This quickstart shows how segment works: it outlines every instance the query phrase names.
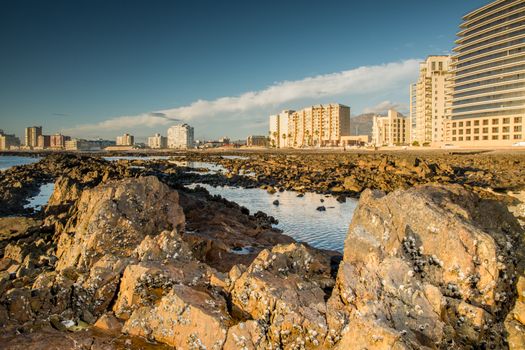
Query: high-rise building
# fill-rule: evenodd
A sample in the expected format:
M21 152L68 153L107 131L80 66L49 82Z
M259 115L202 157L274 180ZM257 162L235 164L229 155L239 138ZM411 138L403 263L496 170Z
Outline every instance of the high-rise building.
M341 145L341 136L350 136L350 107L339 104L330 104L326 105L316 105L292 113L288 118L288 134L285 142L291 147L318 146L334 146Z
M175 125L169 128L167 132L167 138L168 148L185 149L192 148L194 145L194 128L186 124L181 124L179 125Z
M154 149L162 149L167 148L167 137L162 136L158 133L151 137L148 137L148 147Z
M59 133L55 133L57 134L51 135L50 140L50 148L57 149L61 149L65 148L65 142L71 139L69 138L71 137L63 135Z
M13 148L18 148L20 145L20 141L18 137L17 137L13 134L5 134L3 130L0 130L0 150L9 150Z
M269 131L270 145L274 147L281 148L288 147L289 133L288 126L289 128L289 120L292 115L295 112L290 110L285 110L278 114L270 116L269 120L270 124L269 127Z
M51 137L48 135L39 135L37 139L37 148L41 149L45 149L50 147L51 143Z
M450 119L447 123L446 141L459 146L506 146L525 141L524 121L525 113L525 0L496 0L465 15L462 22L452 57L452 69L450 105L448 111Z
M124 135L116 137L116 145L119 146L133 146L134 144L134 136L126 133Z
M411 85L410 110L411 138L412 142L416 141L421 144L429 144L438 145L444 141L446 114L446 104L447 84L449 76L449 70L450 56L429 56L425 61L420 64L419 77L416 84Z
M25 130L25 146L32 148L38 146L38 136L42 135L42 127L40 126L35 126L31 127L27 127Z
M394 110L389 110L387 116L373 116L373 128L372 143L376 146L386 146L405 145L410 142L410 120Z

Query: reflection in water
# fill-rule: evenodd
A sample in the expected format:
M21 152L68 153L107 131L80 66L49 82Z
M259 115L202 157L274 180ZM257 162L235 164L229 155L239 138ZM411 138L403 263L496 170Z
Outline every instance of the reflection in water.
M32 208L36 210L40 210L39 209L47 204L54 190L54 183L47 183L40 186L39 192L35 197L29 198L29 203L24 206L24 208Z
M34 157L30 157L10 156L0 156L0 171L5 170L11 167L35 163L39 161L40 159L41 158Z
M262 211L277 218L280 222L276 227L282 230L286 234L299 241L307 242L313 246L319 248L343 251L345 237L354 211L358 200L348 198L346 203L338 203L334 197L326 197L320 194L306 193L303 198L297 197L297 192L287 191L272 195L261 189L250 189L231 187L215 187L205 184L199 184L214 195L218 194L225 198L249 209L252 214L258 211ZM327 211L321 212L316 209L320 206L325 206ZM272 204L276 199L280 202L278 206ZM194 188L196 184L187 187Z

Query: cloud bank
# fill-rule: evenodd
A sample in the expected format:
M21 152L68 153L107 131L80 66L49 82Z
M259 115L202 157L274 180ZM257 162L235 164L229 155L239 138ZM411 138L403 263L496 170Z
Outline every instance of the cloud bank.
M149 129L156 127L169 125L179 121L205 125L210 127L227 119L246 122L253 122L278 111L283 108L289 108L291 103L315 101L334 102L346 102L333 99L340 96L352 97L347 104L353 105L352 99L357 99L362 103L369 100L376 105L375 96L387 93L391 90L403 88L418 75L419 59L410 59L404 61L372 66L366 66L334 73L309 77L300 80L280 82L258 91L250 91L237 96L224 97L213 100L198 100L188 105L170 109L154 111L138 115L114 117L97 123L79 125L73 128L63 130L63 132L73 135L97 135L106 133ZM401 104L385 101L376 106L363 109L369 111L383 110L389 106L399 106Z
M363 113L367 113L384 114L390 109L392 109L396 110L400 112L404 112L407 108L407 104L405 103L397 103L393 102L386 100L388 101L383 101L373 106L369 107L363 109Z

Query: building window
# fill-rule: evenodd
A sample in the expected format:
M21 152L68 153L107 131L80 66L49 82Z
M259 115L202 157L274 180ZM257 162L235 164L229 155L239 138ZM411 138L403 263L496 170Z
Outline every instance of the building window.
M467 121L466 124L467 127L470 127L471 126L471 122L469 121Z
M492 129L492 133L498 133L499 132L499 128L497 127L493 127Z
M486 120L483 120L483 125L488 125L489 124L489 120L488 119L484 119Z
M515 134L514 137L515 140L517 140L521 139L521 134Z
M459 131L459 135L463 135L463 129L460 129Z
M479 141L479 136L474 136L474 140L477 141Z
M497 135L493 135L492 138L492 140L498 140L499 138L499 136Z
M483 136L483 140L488 140L488 136Z
M437 70L436 69L436 62L432 62L431 65L432 72L433 71Z
M504 126L506 127L502 127L502 132L505 133L509 133L510 131L510 127L508 126Z
M492 119L492 125L498 125L499 123L499 119Z
M509 140L510 139L510 135L503 135L502 138L504 140Z
M489 132L489 128L483 128L483 133L486 134Z
M463 137L459 137L458 141L463 141Z
M439 69L440 71L443 70L443 62L439 62Z
M459 127L463 127L464 125L464 123L463 122L459 122Z
M522 121L522 117L515 117L514 119L514 123L521 123Z
M457 131L456 133L456 130L452 130L452 135L456 135Z
M474 122L474 126L479 126L480 122L479 124L479 120L475 120Z
M456 141L457 138L456 137L452 137L452 141Z
M466 129L465 132L467 135L470 134L471 134L471 129Z
M456 128L457 127L457 123L455 122L452 123L453 128Z
M522 130L522 126L520 125L516 125L518 126L514 126L514 132L521 132Z
M479 134L479 128L475 128L474 130L474 134Z
M471 141L471 137L469 136L467 136L466 139L466 141Z
M510 118L503 118L503 124L510 124Z

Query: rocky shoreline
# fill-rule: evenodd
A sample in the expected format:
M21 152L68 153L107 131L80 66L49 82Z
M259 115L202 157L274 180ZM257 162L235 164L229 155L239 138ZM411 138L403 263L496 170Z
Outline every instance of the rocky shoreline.
M34 164L13 168L0 174L0 344L7 349L358 349L525 349L525 249L523 221L525 213L519 198L508 195L522 191L525 181L524 160L519 156L459 155L420 157L372 154L312 155L305 157L292 154L251 154L247 160L188 153L184 159L217 163L229 170L227 174L200 174L162 160L109 162L93 157L53 154ZM190 191L184 185L196 182L266 188L269 192L290 189L300 192L314 192L361 197L349 227L344 254L316 249L294 240L271 226L276 220L260 212L255 213L199 188ZM36 212L23 208L26 200L43 183L55 181L55 190L44 210Z

